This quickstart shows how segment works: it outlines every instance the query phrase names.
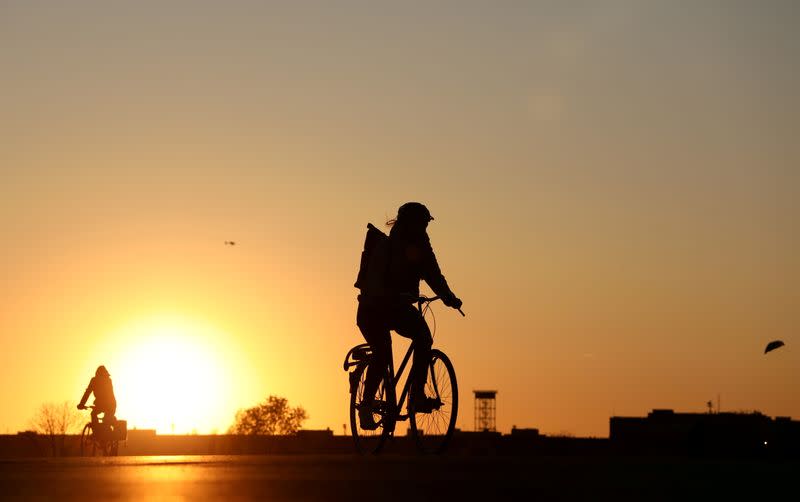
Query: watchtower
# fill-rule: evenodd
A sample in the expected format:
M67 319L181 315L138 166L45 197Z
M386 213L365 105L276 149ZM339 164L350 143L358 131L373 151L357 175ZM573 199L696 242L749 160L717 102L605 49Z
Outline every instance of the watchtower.
M487 431L496 432L496 390L475 390L474 395L475 399L474 408L475 431Z

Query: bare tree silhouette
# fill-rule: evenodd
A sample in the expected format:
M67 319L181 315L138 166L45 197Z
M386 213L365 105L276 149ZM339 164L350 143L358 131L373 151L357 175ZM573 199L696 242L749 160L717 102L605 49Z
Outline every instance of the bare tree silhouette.
M295 433L300 429L302 422L308 418L307 412L301 406L290 407L287 399L276 396L269 396L264 402L250 408L239 410L236 414L235 421L229 430L231 434L254 435L283 435Z
M48 402L41 405L34 416L31 422L33 429L38 433L47 437L53 457L63 455L65 449L66 435L74 433L78 433L83 422L83 418L80 412L77 411L75 405L67 400L61 403Z

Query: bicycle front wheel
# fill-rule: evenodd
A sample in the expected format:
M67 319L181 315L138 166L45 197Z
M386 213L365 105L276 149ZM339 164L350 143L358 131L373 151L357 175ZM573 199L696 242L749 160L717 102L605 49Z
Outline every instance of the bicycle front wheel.
M358 366L349 376L351 380L350 397L350 422L351 432L357 451L364 455L379 453L391 432L390 422L391 418L390 407L387 400L386 383L386 378L382 379L375 394L371 410L372 418L377 425L376 429L366 429L361 426L360 411L365 404L365 380L368 363Z
M87 423L83 429L80 439L80 452L81 456L94 456L95 452L95 444L92 437L92 423Z
M433 398L438 402L431 411L419 412L413 409L409 410L410 422L411 429L415 439L417 447L420 452L438 454L444 451L454 432L456 424L458 408L458 388L455 371L452 363L444 353L437 349L433 349L431 353L431 360L426 375L425 392L426 396Z

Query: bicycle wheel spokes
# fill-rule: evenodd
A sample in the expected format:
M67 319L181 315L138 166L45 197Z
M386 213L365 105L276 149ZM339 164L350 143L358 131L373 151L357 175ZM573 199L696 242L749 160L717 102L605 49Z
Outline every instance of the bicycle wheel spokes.
M81 456L89 456L93 455L93 443L91 435L92 433L92 428L91 424L86 424L83 429L80 439L80 452Z
M373 404L370 408L372 418L378 427L374 429L366 429L362 427L360 416L362 408L366 406L364 394L365 390L366 366L356 369L358 381L355 391L351 393L350 408L350 415L351 431L358 452L364 454L374 454L379 452L388 436L391 430L387 427L391 413L386 394L385 379L382 379L375 393Z
M430 413L420 413L415 410L410 413L412 431L415 437L418 449L424 453L441 453L445 448L455 429L458 407L458 392L455 372L452 364L445 354L438 350L433 349L430 365L426 375L425 392L427 396L437 400L437 404Z
M109 431L105 429L103 423L95 424L91 423L86 424L82 432L80 442L80 451L82 456L108 456L113 454L112 442L108 439L107 435Z

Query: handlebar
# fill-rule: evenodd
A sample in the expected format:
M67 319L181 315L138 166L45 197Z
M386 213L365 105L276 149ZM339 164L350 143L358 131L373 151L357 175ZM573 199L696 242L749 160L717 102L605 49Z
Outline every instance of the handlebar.
M416 302L420 308L426 303L431 303L435 301L439 300L442 298L440 296L428 297L423 296L419 296L416 300ZM460 309L462 308L457 308L457 309L462 316L465 317L465 313Z

